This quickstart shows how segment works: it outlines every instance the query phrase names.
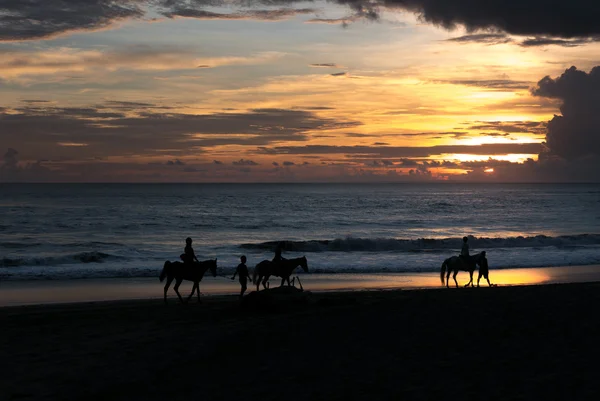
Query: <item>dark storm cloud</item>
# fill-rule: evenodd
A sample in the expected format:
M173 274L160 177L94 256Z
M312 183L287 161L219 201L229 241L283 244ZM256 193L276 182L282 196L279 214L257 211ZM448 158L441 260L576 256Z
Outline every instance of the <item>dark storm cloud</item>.
M427 147L390 147L356 146L316 145L298 146L264 147L258 149L258 153L269 154L304 154L302 155L329 154L362 155L374 157L392 158L395 157L426 157L443 154L459 154L485 155L518 154L538 154L541 150L541 145L536 143L529 143L523 144L515 143L505 144L463 145L443 145Z
M56 157L67 154L73 157L101 157L109 155L125 155L156 154L166 149L178 154L200 152L203 146L239 144L259 146L281 141L305 140L307 132L356 126L361 123L319 117L311 112L302 110L256 109L248 112L218 113L199 115L159 112L149 109L141 108L127 115L107 109L82 108L34 107L28 106L0 112L0 130L3 142L36 157ZM88 145L83 148L62 148L58 143L75 143Z
M348 4L352 7L372 8L376 14L379 7L396 8L410 11L416 14L424 21L449 29L453 29L458 26L463 26L470 32L481 30L494 30L517 35L524 35L558 37L567 38L592 36L600 33L600 24L598 24L598 15L600 15L600 2L592 0L574 0L566 2L550 2L546 0L489 0L485 1L463 0L385 0L375 1L337 0L341 4Z
M554 79L548 76L539 81L537 87L533 91L533 95L550 98L559 99L563 102L560 109L562 115L557 115L548 123L546 141L550 155L558 156L567 160L571 160L591 156L600 156L600 66L596 66L588 73L578 70L574 67L569 68L559 77Z
M106 27L116 21L128 18L143 17L144 11L140 8L141 0L73 0L69 1L59 0L0 0L0 41L14 41L49 38L63 33L81 30L93 30Z
M485 1L463 0L331 0L331 2L348 7L351 13L345 18L315 18L306 22L340 24L345 25L359 18L378 21L382 10L408 11L415 14L424 21L450 30L463 25L470 33L492 35L508 34L534 37L532 44L536 43L536 38L589 38L600 34L598 19L600 12L600 2L588 0L575 0L559 3L550 3L546 0L491 0ZM233 1L215 0L71 0L0 0L0 40L27 40L48 38L59 34L81 30L93 30L106 27L119 20L144 17L147 7L169 18L182 17L205 19L251 19L274 21L291 17L295 15L313 13L314 9L305 8L299 9L290 8L302 0L239 0ZM507 40L499 36L472 36L452 39L457 42ZM221 13L207 9L208 7L226 7L237 9L234 13ZM256 9L260 7L284 7L277 9Z

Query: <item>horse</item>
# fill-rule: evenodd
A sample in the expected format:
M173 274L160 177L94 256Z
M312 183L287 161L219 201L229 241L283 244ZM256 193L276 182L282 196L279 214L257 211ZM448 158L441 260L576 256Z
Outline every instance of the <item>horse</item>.
M216 277L217 259L198 262L193 262L193 264L188 264L178 261L174 262L166 261L159 277L161 283L167 277L167 281L164 288L164 302L167 303L167 293L171 283L175 278L176 282L174 289L182 304L184 302L178 290L180 285L183 280L188 280L194 282L191 293L185 302L188 302L197 290L198 302L201 303L200 296L199 283L202 279L206 271L210 269L214 277Z
M293 259L283 259L279 262L273 262L269 260L264 260L255 266L252 282L257 285L257 291L259 291L259 287L262 279L262 286L266 289L266 283L271 275L277 276L282 278L280 287L282 286L287 279L288 286L291 286L290 281L290 276L297 267L301 267L308 274L308 266L306 256L302 257Z
M476 267L476 263L480 268L478 282L479 287L479 280L483 274L487 280L489 285L487 260L485 250L483 252L470 256L470 263L465 261L462 257L456 256L451 257L445 260L444 261L441 267L441 279L442 285L446 284L446 287L449 287L449 278L452 271L453 273L453 278L458 288L458 284L456 277L460 270L469 272L470 276L470 280L464 287L473 286L473 273ZM446 280L443 279L446 274Z

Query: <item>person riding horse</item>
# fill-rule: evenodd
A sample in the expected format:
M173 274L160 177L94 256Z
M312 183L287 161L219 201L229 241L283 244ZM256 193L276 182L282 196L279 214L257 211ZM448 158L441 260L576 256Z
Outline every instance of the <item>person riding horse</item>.
M283 244L281 243L279 243L276 248L275 252L275 256L273 258L271 262L272 262L275 268L277 268L280 266L280 262L284 260L285 260L282 256Z
M463 244L461 249L460 256L461 260L468 266L470 266L474 264L474 263L469 253L469 249L468 238L467 236L463 237Z

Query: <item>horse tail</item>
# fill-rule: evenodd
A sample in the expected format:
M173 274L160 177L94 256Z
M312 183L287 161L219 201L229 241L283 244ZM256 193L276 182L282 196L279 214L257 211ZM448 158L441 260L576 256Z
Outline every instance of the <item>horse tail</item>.
M170 264L170 261L166 261L160 274L159 279L161 283L165 278L167 275L167 268Z
M259 269L260 264L261 263L257 264L254 270L252 279L252 283L255 284L256 284L256 280L258 271Z
M445 283L445 275L447 267L448 261L448 259L446 259L442 264L441 268L441 272L440 276L442 285L446 284Z

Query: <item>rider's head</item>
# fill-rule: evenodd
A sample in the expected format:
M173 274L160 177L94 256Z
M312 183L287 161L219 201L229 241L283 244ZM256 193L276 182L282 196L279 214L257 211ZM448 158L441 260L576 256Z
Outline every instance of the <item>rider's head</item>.
M463 237L463 242L465 242L465 244L468 240L468 237L464 236L466 237Z
M240 259L242 263L246 263L246 256L242 255Z
M192 244L192 239L189 237L187 237L186 240L186 244Z

